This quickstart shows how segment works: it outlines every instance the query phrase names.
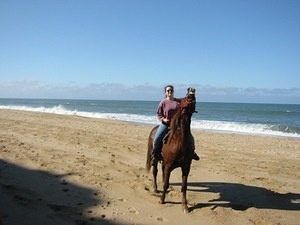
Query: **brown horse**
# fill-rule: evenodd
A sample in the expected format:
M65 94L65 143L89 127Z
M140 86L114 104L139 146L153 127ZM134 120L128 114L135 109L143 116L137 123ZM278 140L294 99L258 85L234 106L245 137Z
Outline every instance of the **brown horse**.
M170 126L170 133L167 140L163 143L162 148L162 158L163 156L162 164L163 186L163 192L160 201L161 205L165 203L165 198L167 191L169 187L169 180L171 172L177 167L181 167L182 173L182 206L184 213L188 212L187 201L186 197L187 185L187 181L190 170L194 149L192 149L191 144L192 139L190 126L192 114L195 112L195 105L196 103L195 98L191 98L187 96L179 103L177 112L172 119ZM151 168L151 155L153 147L153 139L158 127L159 126L155 126L151 131L149 135L148 142L148 150L147 157L146 168L149 172ZM157 187L157 172L158 174L157 163L153 168L153 188L155 192L158 192Z

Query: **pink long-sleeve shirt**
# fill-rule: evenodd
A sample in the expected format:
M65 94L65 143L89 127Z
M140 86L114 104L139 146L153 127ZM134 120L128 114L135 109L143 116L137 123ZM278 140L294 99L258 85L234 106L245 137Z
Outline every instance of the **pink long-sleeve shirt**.
M177 106L180 101L180 99L174 98L173 100L165 99L162 100L159 104L157 110L157 116L158 120L162 122L163 119L165 118L169 120L169 125L170 121L175 114L177 110Z

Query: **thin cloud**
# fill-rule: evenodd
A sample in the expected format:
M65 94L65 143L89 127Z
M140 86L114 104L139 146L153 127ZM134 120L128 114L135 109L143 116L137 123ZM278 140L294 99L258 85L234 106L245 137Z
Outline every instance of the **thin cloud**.
M56 85L44 84L36 80L26 80L18 81L4 80L0 82L0 98L61 98L86 99L121 100L151 100L160 101L164 96L163 89L164 85L156 86L148 84L144 84L129 86L119 83L110 83L106 82L102 83L93 83L86 85L82 85L75 83ZM240 102L258 102L281 103L300 103L300 87L288 88L276 88L272 89L268 88L259 88L251 87L245 88L225 86L178 84L174 84L176 97L181 97L185 94L187 87L191 86L195 87L198 101Z

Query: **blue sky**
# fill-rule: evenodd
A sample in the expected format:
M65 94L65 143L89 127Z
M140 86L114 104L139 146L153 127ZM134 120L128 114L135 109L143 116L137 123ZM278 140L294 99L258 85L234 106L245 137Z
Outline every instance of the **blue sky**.
M300 103L300 1L296 0L202 0L189 1L103 0L0 0L0 97L100 99L139 100L159 100L163 98L163 86L170 83L175 86L175 95L181 98L188 86L196 87L198 101L284 103Z

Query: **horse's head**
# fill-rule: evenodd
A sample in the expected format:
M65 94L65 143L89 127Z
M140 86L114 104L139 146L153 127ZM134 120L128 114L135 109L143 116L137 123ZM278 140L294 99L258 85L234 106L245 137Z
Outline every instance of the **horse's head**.
M187 90L186 98L188 98L196 101L195 95L196 89L192 87L189 87Z

